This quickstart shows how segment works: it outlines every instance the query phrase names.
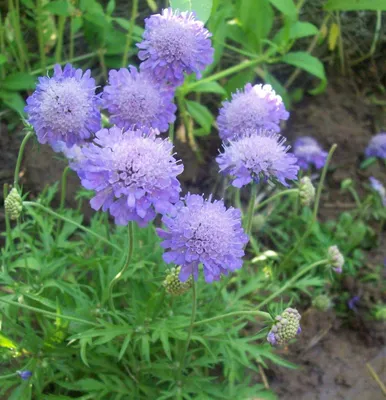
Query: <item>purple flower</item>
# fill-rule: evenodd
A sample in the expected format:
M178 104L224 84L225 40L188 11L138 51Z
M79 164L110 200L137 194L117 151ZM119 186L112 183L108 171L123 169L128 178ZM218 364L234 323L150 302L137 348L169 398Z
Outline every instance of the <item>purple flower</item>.
M213 55L214 51L209 38L211 35L202 22L196 20L194 12L184 12L174 11L170 8L162 10L162 14L156 14L151 16L145 20L145 31L143 35L143 41L137 45L140 50L137 56L143 61L140 66L141 70L147 70L152 73L157 80L177 86L183 83L184 77L184 73L189 74L196 73L198 79L201 77L200 71L204 70L206 66L213 62Z
M28 370L23 370L25 371L17 371L17 373L21 378L23 380L27 380L32 376L32 372Z
M368 157L377 157L381 158L386 159L386 132L382 132L372 137L370 141L368 146L365 151L365 155Z
M217 121L220 136L223 140L236 138L244 135L250 131L262 129L271 130L275 132L280 132L280 120L288 120L289 114L286 110L281 97L277 95L270 85L262 85L260 84L253 86L249 83L245 86L244 91L238 91L232 95L232 100L223 102L223 107L220 109Z
M333 245L328 248L327 253L328 264L334 272L340 274L342 273L345 260L343 255L340 251L338 247L339 246Z
M72 170L76 171L82 161L86 159L83 153L82 148L84 146L75 145L70 148L68 148L66 144L64 142L60 141L53 144L52 148L55 152L60 153L58 152L63 153L69 162L69 166Z
M298 160L298 164L301 169L307 169L314 165L318 169L322 168L325 164L327 159L328 153L322 149L316 140L310 137L305 136L297 138L294 144L294 153Z
M270 331L267 336L267 341L273 346L275 346L277 343L276 337L274 332Z
M133 131L125 131L115 127L109 129L103 129L96 133L96 137L93 142L83 147L84 161L80 161L76 169L83 185L87 189L95 190L96 194L91 201L91 206L96 210L110 211L111 215L115 217L116 224L125 225L130 221L136 221L140 226L144 226L155 217L156 213L172 212L173 204L179 200L180 184L176 177L183 171L183 165L178 163L171 153L174 146L169 140L158 139L152 131L145 135L141 130Z
M83 74L82 70L73 68L71 64L67 64L62 71L61 66L57 64L54 68L54 73L53 77L40 77L35 91L27 100L27 105L24 110L29 114L28 122L34 127L38 140L41 144L48 143L53 146L57 141L62 141L66 143L67 147L82 143L100 129L101 119L100 113L98 107L100 101L99 97L95 95L95 81L92 77L89 69Z
M175 115L176 107L173 101L174 91L159 83L147 72L138 72L135 67L130 66L129 69L123 68L117 71L112 69L109 73L109 85L105 86L103 93L103 100L104 106L110 114L110 121L114 124L121 128L128 129L135 127L144 130L151 128L164 132L168 130L169 124L175 121Z
M217 157L216 159L220 167L220 171L230 175L234 177L232 185L238 188L248 184L253 181L257 182L270 179L278 181L287 187L288 185L285 179L296 180L299 168L296 164L297 160L295 156L288 152L290 146L285 146L285 138L271 131L261 131L260 134L249 134L224 146L224 152Z
M222 200L218 201L206 200L201 196L188 194L176 206L176 212L171 215L164 216L163 220L166 230L158 229L158 234L163 240L161 246L168 250L164 253L163 258L165 262L181 266L180 279L184 283L192 274L196 280L198 276L198 265L202 263L206 282L211 282L220 279L221 275L241 268L243 263L244 247L249 240L242 227L240 210L231 207L227 210Z
M357 312L357 307L356 307L360 300L360 298L359 296L355 296L350 299L349 298L348 305L349 309L354 311Z
M372 188L376 191L377 191L380 196L382 200L382 204L386 207L386 190L385 188L380 181L373 177L371 177L369 178Z

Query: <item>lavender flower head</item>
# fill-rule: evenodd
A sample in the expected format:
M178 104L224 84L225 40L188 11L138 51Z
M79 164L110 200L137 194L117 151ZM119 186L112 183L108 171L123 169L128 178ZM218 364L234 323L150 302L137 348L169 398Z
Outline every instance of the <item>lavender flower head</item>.
M281 97L277 95L270 85L262 85L260 84L253 86L249 83L245 86L243 91L238 91L232 95L232 100L223 102L223 107L220 109L217 121L220 136L223 140L230 139L245 135L248 131L262 129L271 130L275 132L280 132L280 120L288 120L289 114L286 110Z
M162 217L166 230L158 229L158 234L163 240L161 246L168 250L164 253L163 258L167 263L173 263L181 266L180 280L184 282L188 280L191 275L198 279L198 265L202 263L206 282L211 282L220 279L221 275L241 268L243 263L244 247L249 240L242 227L240 211L231 207L227 209L222 201L205 200L202 196L189 194L176 205L176 214Z
M372 137L370 141L368 146L365 151L365 155L368 157L377 157L381 158L386 159L386 132L382 132Z
M164 213L171 212L174 203L179 200L180 184L176 178L183 170L183 166L177 162L171 153L174 146L169 140L158 139L152 131L145 135L141 130L134 131L125 131L115 127L109 129L103 129L96 133L96 137L93 142L83 148L85 160L80 162L76 169L83 185L87 189L95 190L96 194L91 201L92 208L105 211L109 210L117 225L125 225L130 221L136 221L140 226L144 226L155 217L156 213Z
M22 371L17 371L17 373L23 381L24 380L29 380L30 377L31 379L32 373L30 370L24 370Z
M307 169L314 165L318 169L322 168L325 164L327 159L328 153L322 149L318 142L314 139L310 137L305 136L297 138L294 144L294 153L298 160L298 164L301 169Z
M40 77L36 89L32 95L27 98L27 105L24 110L29 114L28 122L34 127L39 142L43 144L48 143L53 146L58 141L62 141L66 143L67 147L82 143L100 129L101 119L100 113L98 107L100 101L99 97L95 95L95 81L91 76L90 69L83 73L81 69L75 69L68 63L62 71L61 66L57 64L54 68L54 75L51 77Z
M284 345L301 333L300 321L301 317L300 313L296 309L292 308L287 308L279 315L275 317L275 322L267 336L267 341L272 345Z
M220 172L228 174L234 177L232 185L238 188L248 184L253 181L258 182L261 180L267 181L268 179L280 181L284 186L288 186L286 179L296 180L299 168L296 164L297 160L295 156L288 152L290 146L285 146L285 138L271 131L262 131L258 134L252 133L234 141L230 141L229 144L224 145L224 152L219 155L216 160L220 167Z
M173 102L174 92L169 88L159 83L146 71L140 72L134 67L130 65L129 69L123 68L119 70L111 70L109 73L109 85L105 86L103 93L103 100L104 106L110 114L110 121L114 124L121 128L128 129L134 127L144 130L151 128L164 132L168 130L169 124L175 122L175 115L176 107Z
M377 191L380 196L381 197L383 206L386 207L386 190L385 188L380 181L373 177L371 177L369 178L372 188L376 191Z
M206 66L213 62L213 50L210 39L211 35L202 22L196 20L194 12L184 12L174 11L170 8L162 10L162 14L156 14L151 16L145 20L145 30L143 36L143 41L137 45L140 50L138 56L142 62L140 68L151 72L158 81L167 82L174 86L182 85L184 78L184 73L189 74L196 73L198 79L201 77L200 71L204 70Z

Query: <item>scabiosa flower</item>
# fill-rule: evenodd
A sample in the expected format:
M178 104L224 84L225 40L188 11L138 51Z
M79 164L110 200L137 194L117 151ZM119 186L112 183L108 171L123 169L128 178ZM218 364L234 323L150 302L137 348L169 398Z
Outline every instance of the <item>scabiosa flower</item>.
M382 132L372 137L370 141L368 146L365 151L365 155L368 157L377 157L381 158L386 159L386 132Z
M286 110L281 97L277 95L270 85L262 85L260 84L253 86L249 83L245 86L243 91L238 91L232 95L232 100L223 102L223 107L220 109L217 121L220 137L224 140L242 136L252 130L266 129L276 132L280 132L280 120L288 120L289 114Z
M196 280L198 277L198 266L202 262L206 282L211 282L215 280L219 280L221 275L241 268L245 245L248 241L248 236L244 233L241 223L241 212L231 207L227 210L222 200L218 201L206 200L202 196L189 194L176 205L176 212L163 218L166 230L158 229L158 234L163 240L161 246L168 250L164 253L163 258L167 263L174 263L181 266L180 281L186 282L192 274Z
M292 308L286 308L282 314L275 317L276 322L275 322L267 336L267 341L272 345L282 345L287 344L290 340L294 338L301 333L300 320L301 316L297 310Z
M372 188L376 191L377 191L380 196L382 200L382 204L386 207L386 190L385 188L380 181L373 177L371 177L369 178Z
M119 70L111 70L109 73L109 85L105 86L102 97L104 106L110 114L110 121L114 124L121 128L128 129L134 127L144 130L151 128L164 132L168 130L169 124L175 121L175 115L176 107L173 101L174 91L159 83L146 71L140 72L133 66L129 66L129 69L123 68Z
M297 160L295 156L288 152L291 146L285 146L285 138L271 131L261 131L259 134L251 133L239 139L224 145L224 152L217 157L216 160L220 167L220 171L234 177L232 185L239 188L253 181L258 182L261 180L267 181L269 179L276 180L288 187L286 179L296 180L299 168L296 164Z
M337 246L333 245L328 248L327 256L330 267L338 274L342 273L343 269L344 261L344 257Z
M133 131L125 131L115 127L108 129L103 129L96 133L96 137L93 142L83 148L85 160L80 162L76 169L82 184L85 188L95 190L96 195L91 201L91 206L96 210L110 211L111 215L115 217L116 224L125 225L130 221L136 221L140 226L144 226L155 217L156 213L162 213L171 212L172 205L179 200L180 184L176 178L183 170L183 165L178 163L171 153L173 146L170 141L157 138L153 132L146 134L139 130Z
M301 169L307 169L313 165L318 169L322 168L325 164L327 159L328 153L322 149L316 140L310 137L305 136L297 138L294 144L294 153L298 160L298 164Z
M176 86L182 84L184 77L184 73L189 74L196 73L198 79L201 77L200 71L204 70L206 66L212 63L214 50L211 45L210 39L211 35L202 22L196 20L194 12L186 12L174 11L170 8L162 10L162 14L156 14L151 16L145 20L145 30L143 36L143 41L137 45L140 50L138 56L142 62L140 66L141 70L147 70L151 72L157 80Z
M57 64L54 68L54 73L53 77L40 77L39 82L34 93L27 100L27 105L24 110L29 114L28 122L34 127L38 140L41 144L48 143L53 146L57 141L64 141L68 147L84 142L84 140L90 138L92 134L100 129L101 118L98 106L100 101L99 97L95 95L95 81L92 77L89 69L83 74L82 70L73 68L71 64L67 64L62 71L61 66Z
M52 147L53 150L58 153L62 153L66 157L69 162L69 166L72 170L76 171L79 167L81 163L81 162L85 160L85 157L82 150L83 146L77 145L75 145L70 148L68 148L64 142L59 141L55 143Z

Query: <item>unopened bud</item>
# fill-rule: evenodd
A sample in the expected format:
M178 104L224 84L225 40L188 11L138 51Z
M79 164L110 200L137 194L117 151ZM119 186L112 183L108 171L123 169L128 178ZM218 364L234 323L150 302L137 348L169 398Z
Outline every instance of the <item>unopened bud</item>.
M324 312L330 309L332 304L332 303L329 297L326 295L325 295L322 294L315 297L312 302L312 305L317 309Z
M274 325L271 328L270 332L268 333L267 340L272 345L282 345L287 344L290 340L294 338L301 333L300 320L301 316L297 310L292 308L286 308L281 315L276 316Z
M22 211L22 199L16 188L13 188L8 195L5 200L4 203L6 213L9 215L11 220L16 220L20 215Z
M344 262L344 257L337 246L335 244L334 246L330 246L328 250L328 258L329 264L333 270L337 273L342 273Z
M192 275L186 282L181 282L179 278L180 270L181 272L181 267L171 268L168 273L163 283L163 285L168 293L176 296L181 295L188 291L192 287L193 281Z
M315 198L315 188L312 183L310 178L306 176L300 180L299 190L300 204L304 206L310 206L313 202Z

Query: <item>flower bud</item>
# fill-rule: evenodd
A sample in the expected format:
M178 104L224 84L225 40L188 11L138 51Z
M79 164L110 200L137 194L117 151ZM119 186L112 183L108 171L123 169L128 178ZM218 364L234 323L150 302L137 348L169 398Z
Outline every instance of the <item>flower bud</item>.
M4 203L6 213L9 215L11 220L15 220L20 216L22 209L22 199L16 188L13 188L8 195L5 200Z
M333 270L337 273L342 273L344 262L344 257L337 246L335 244L334 246L330 246L328 249L328 256L327 254L329 264Z
M375 312L375 319L379 321L386 321L386 306L378 306Z
M331 308L332 304L332 303L329 297L326 295L325 295L322 294L317 296L313 299L312 304L315 308L321 311L325 312Z
M304 206L310 206L314 200L315 198L315 188L312 183L310 178L306 176L300 180L299 190L300 204Z
M275 320L276 320L269 333L268 332L267 341L273 345L284 345L301 333L300 321L301 317L299 313L296 309L290 308L286 308L281 315L276 316Z
M192 287L193 279L191 275L186 282L180 282L179 276L181 269L181 265L170 269L163 283L164 288L169 294L178 296L184 294Z

